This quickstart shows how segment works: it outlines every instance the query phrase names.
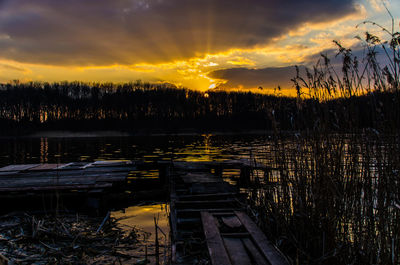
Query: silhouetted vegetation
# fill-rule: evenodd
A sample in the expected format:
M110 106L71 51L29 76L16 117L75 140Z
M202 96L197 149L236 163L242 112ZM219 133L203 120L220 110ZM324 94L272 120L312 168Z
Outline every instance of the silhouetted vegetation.
M147 130L177 130L191 128L202 130L262 129L269 130L275 129L284 130L312 130L316 128L316 124L323 123L331 130L344 131L349 129L374 127L396 129L400 123L400 115L398 105L399 97L397 92L379 91L362 96L328 100L290 98L248 93L208 92L208 98L201 92L181 89L166 85L153 85L140 82L118 85L109 83L103 84L89 84L77 82L67 83L32 83L20 84L16 82L12 84L4 84L0 86L0 127L3 134L27 132L46 129L83 130L124 130L128 131Z
M365 58L359 59L348 49L335 41L338 47L338 56L343 60L341 69L332 63L326 54L312 69L306 69L306 76L302 77L299 72L292 80L297 93L297 98L291 98L259 94L217 91L201 92L177 88L173 85L144 83L139 81L125 84L99 83L90 84L77 82L47 83L14 83L0 85L0 132L6 134L46 129L91 130L126 130L130 131L143 130L178 130L192 128L202 130L240 130L259 129L279 131L295 130L300 131L348 132L368 128L390 131L399 129L400 121L400 93L399 89L400 77L400 54L399 47L400 33L394 31L394 23L391 31L387 30L379 25L366 21L377 26L390 36L389 40L383 40L367 31L364 43L365 49ZM380 64L381 60L386 62L385 67Z
M299 74L293 80L298 93L297 115L295 120L300 125L291 137L283 137L281 129L276 127L273 143L265 147L268 154L264 162L270 169L265 176L263 183L255 183L249 197L259 223L268 234L292 260L294 264L400 264L400 196L400 162L399 158L400 148L399 121L400 33L394 31L394 20L392 30L388 30L372 22L366 22L374 25L388 34L389 40L382 40L367 31L364 43L366 57L359 62L350 49L345 48L338 43L338 55L342 60L341 72L325 54L312 70L307 70L305 78ZM279 124L279 117L273 124ZM334 131L346 131L338 134ZM313 130L299 130L309 128Z

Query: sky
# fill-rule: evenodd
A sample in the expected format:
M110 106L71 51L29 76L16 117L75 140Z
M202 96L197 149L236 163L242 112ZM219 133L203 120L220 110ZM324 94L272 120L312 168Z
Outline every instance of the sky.
M290 80L295 74L294 65L312 66L319 55L334 48L333 40L339 40L346 47L360 48L360 41L353 37L368 30L380 35L384 34L370 25L356 28L358 24L366 20L371 20L390 28L391 22L381 0L188 0L0 0L0 82L7 82L11 80L56 82L61 81L108 82L120 83L138 80L155 83L168 83L203 91L215 89L254 91L269 93L279 85L283 94L291 94L294 90ZM383 0L395 18L396 31L399 31L400 0Z

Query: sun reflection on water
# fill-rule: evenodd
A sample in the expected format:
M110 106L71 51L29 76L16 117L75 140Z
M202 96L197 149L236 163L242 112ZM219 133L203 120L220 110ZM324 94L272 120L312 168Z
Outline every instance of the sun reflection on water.
M111 216L117 219L120 227L128 233L133 229L137 229L138 241L137 248L133 250L133 254L138 257L137 262L145 259L147 250L147 257L152 265L155 261L154 252L155 254L155 230L154 217L158 222L159 231L158 235L158 239L160 243L160 264L167 264L169 252L168 248L169 242L168 206L165 204L155 204L153 205L141 205L128 207L122 211L114 211Z

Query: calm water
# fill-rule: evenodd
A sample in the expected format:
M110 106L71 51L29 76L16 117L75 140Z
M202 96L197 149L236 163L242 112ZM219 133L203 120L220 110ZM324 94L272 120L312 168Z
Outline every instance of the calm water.
M4 138L0 139L0 166L11 164L32 163L62 163L80 161L88 161L121 159L153 161L162 160L187 161L220 161L232 159L248 158L253 157L254 150L258 150L263 149L269 137L265 135L208 135L153 136L100 137L50 137ZM262 152L256 154L262 156Z
M79 161L113 160L118 159L153 161L163 160L184 161L220 161L232 159L253 158L262 158L265 147L269 136L259 134L247 135L210 135L148 136L114 136L102 137L90 135L70 135L64 138L58 134L45 137L0 138L0 167L11 164L50 163L65 163ZM139 237L138 248L133 252L137 258L133 263L143 261L146 251L151 262L154 262L154 256L150 256L154 253L154 217L158 218L158 224L167 237L160 233L160 243L161 265L166 263L169 250L163 246L168 246L169 227L168 222L168 205L162 202L158 203L144 203L133 205L122 210L112 212L112 217L119 219L118 224L128 232L133 228L137 229ZM144 177L152 177L150 173L146 172Z
M307 251L320 255L319 246L325 245L326 233L330 232L340 246L344 241L349 247L342 252L343 261L353 255L347 253L359 253L369 251L365 256L381 253L382 260L400 260L400 255L396 250L400 244L398 234L400 221L398 213L400 164L398 158L399 136L374 137L366 135L335 135L316 141L312 139L303 140L283 139L279 141L279 146L275 146L268 135L257 134L241 135L207 135L151 136L120 136L116 137L72 135L65 137L49 137L0 138L0 166L25 163L64 163L78 161L114 160L119 159L153 161L163 160L184 161L220 161L232 159L250 159L282 170L271 169L268 183L263 183L261 191L257 189L253 195L256 207L260 206L261 216L271 214L265 202L272 203L277 219L287 220L282 224L294 224L288 231L297 231L299 222L303 222L305 227L313 221L318 224L325 220L327 224L323 226L310 226L309 230L305 229L296 240L303 239L305 248L309 246L308 241L317 242L315 250L311 245ZM147 247L148 254L154 253L154 217L158 217L160 227L168 235L168 206L163 202L152 202L133 205L121 211L113 211L113 217L120 219L120 225L128 228L135 227L140 230L143 244L137 250L137 262L142 260ZM322 207L322 212L329 209L330 218L318 219L320 208L315 208L315 202L330 207ZM166 240L160 235L163 245ZM161 247L161 253L168 251ZM144 177L157 177L155 172L154 176L150 175ZM271 218L265 220L267 225ZM338 222L330 222L326 220L335 220ZM287 240L286 245L292 244Z

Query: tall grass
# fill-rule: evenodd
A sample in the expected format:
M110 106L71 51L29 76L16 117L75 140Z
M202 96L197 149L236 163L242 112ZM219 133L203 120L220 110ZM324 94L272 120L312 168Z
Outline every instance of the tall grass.
M365 38L357 37L364 48L364 57L360 59L354 54L352 50L341 45L340 41L333 41L336 45L338 49L336 57L340 57L342 62L341 67L337 67L326 54L321 54L321 59L314 65L313 69L306 68L306 77L300 75L299 67L297 69L297 75L292 80L296 88L298 97L308 98L312 98L324 101L340 97L345 98L368 94L374 92L399 92L400 76L400 32L395 31L395 21L389 10L387 10L391 18L391 29L388 29L381 25L371 21L365 21L357 26L370 24L385 34L386 38L382 39L369 31L365 32Z
M344 47L337 41L338 55L342 60L342 67L335 66L327 56L323 55L313 68L307 70L304 78L299 72L293 81L298 93L297 104L296 133L292 136L284 136L277 125L273 144L266 146L268 156L265 161L271 170L266 172L264 182L256 182L249 192L249 199L259 224L269 236L290 257L294 264L400 264L400 136L396 128L399 123L399 101L400 56L399 47L400 33L394 31L394 18L391 31L375 23L367 21L363 24L371 24L387 33L388 39L384 41L367 31L364 38L365 56L361 61L353 54L352 50ZM366 126L356 126L363 123L366 115L371 122ZM357 102L362 99L367 101L360 109ZM391 112L383 111L387 106L391 106Z
M399 173L400 169L400 140L398 135L378 135L374 132L366 132L362 134L343 134L326 135L318 134L277 139L268 149L270 155L268 164L272 168L265 176L264 184L257 185L250 192L250 200L258 215L259 223L272 239L274 238L283 251L291 257L295 264L400 264L400 193Z

